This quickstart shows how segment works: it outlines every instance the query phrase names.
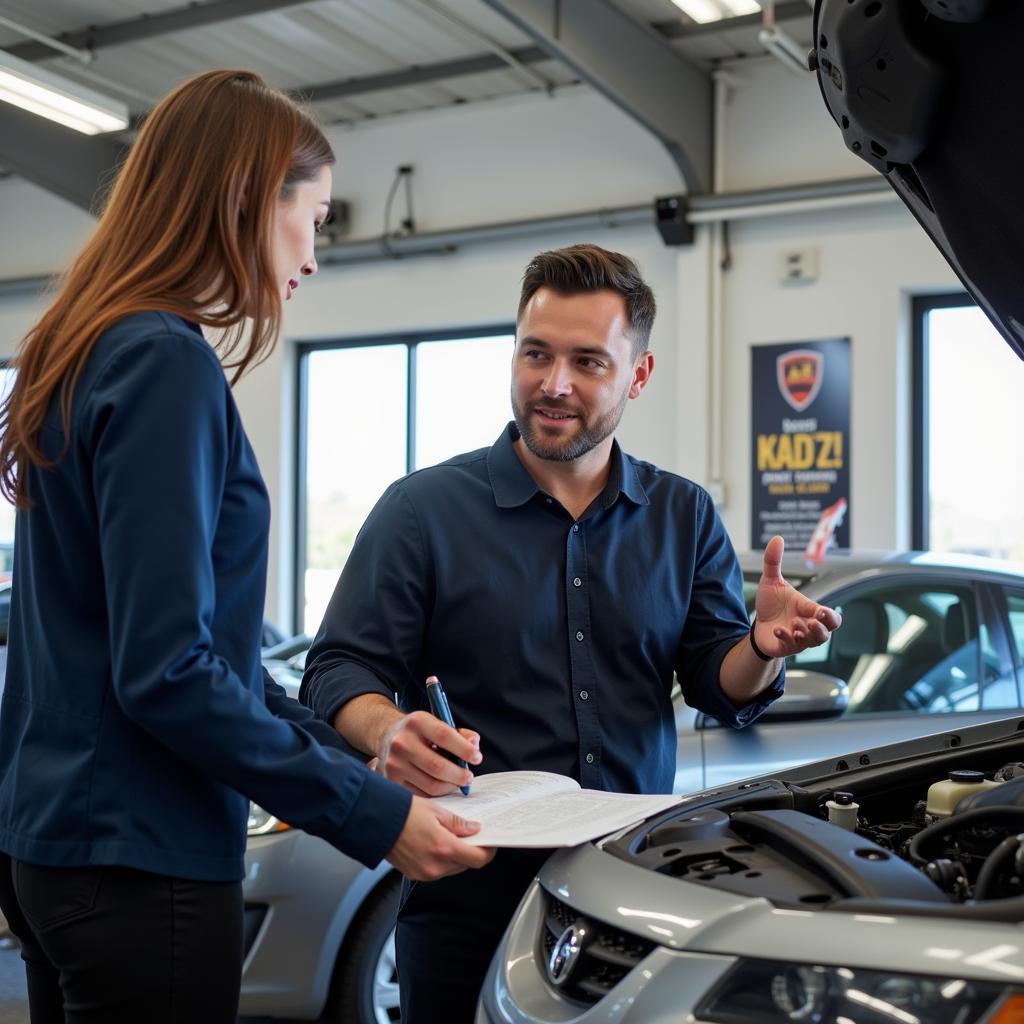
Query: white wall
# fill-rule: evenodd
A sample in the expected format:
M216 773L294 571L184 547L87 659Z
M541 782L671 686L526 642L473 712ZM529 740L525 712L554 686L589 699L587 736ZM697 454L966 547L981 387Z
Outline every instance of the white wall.
M529 95L368 122L349 128L329 131L338 159L334 194L352 202L354 236L365 237L381 235L385 202L397 165L413 165L413 188L417 230L426 231L629 204L683 189L679 174L666 151L641 128L598 95L580 86L562 89L553 97ZM396 228L404 197L398 193L392 226Z
M955 286L954 277L903 208L892 201L869 207L741 222L730 226L733 267L725 277L725 347L724 518L739 548L749 544L749 346L848 335L852 338L853 370L851 525L854 546L895 547L909 542L909 294ZM512 319L523 265L538 250L589 239L637 257L657 293L660 311L653 339L657 367L651 386L628 410L619 436L630 451L707 483L709 264L708 230L703 227L693 248L666 249L653 228L633 227L595 233L588 238L549 236L464 249L454 254L326 269L303 286L286 308L285 339L272 358L241 383L235 392L275 504L267 611L286 623L289 604L295 340L465 326ZM516 99L388 120L332 133L340 158L334 193L353 202L355 236L379 234L384 202L397 163L413 163L417 224L422 231L642 202L683 189L676 170L660 146L600 97L572 88L553 97ZM869 171L844 150L810 79L800 79L769 59L740 67L725 124L727 187L741 189L865 175ZM59 267L89 228L86 216L14 179L0 183L0 279ZM817 246L821 272L818 282L797 288L777 283L778 253L793 246ZM38 301L0 299L0 354L9 353L40 308Z

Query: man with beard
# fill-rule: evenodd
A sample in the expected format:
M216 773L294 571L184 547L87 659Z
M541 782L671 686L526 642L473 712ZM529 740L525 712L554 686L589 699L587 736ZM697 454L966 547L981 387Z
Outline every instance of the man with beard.
M654 296L629 258L589 244L537 255L524 274L512 367L513 420L493 446L411 474L390 487L370 514L356 542L310 653L300 696L357 748L376 758L378 771L421 795L440 795L470 784L473 775L438 753L445 750L482 771L541 770L572 776L584 787L626 792L670 792L674 780L676 736L670 691L675 673L688 703L735 727L751 723L782 691L784 657L826 640L839 615L801 597L781 577L782 538L768 544L753 636L742 597L742 578L734 551L707 493L694 483L623 454L613 436L628 401L641 395L655 364L647 345L655 313ZM405 885L398 922L397 951L403 1024L470 1023L490 956L545 853L505 849L484 870L437 882ZM427 711L426 678L442 679L459 729L450 729Z

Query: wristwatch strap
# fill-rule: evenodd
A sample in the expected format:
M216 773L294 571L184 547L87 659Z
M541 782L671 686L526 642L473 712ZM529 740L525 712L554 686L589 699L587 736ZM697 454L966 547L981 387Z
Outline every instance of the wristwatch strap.
M761 660L767 662L774 660L772 656L765 654L758 646L755 639L753 625L748 633L751 647L755 655Z

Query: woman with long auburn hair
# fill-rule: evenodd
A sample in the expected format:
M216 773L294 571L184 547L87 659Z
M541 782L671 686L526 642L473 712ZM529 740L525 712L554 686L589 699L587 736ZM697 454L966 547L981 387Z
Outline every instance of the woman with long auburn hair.
M243 950L241 892L248 798L371 866L385 857L412 878L433 878L487 862L492 854L460 840L476 828L374 774L348 754L336 732L288 697L261 670L259 641L265 592L270 503L223 370L234 380L271 351L285 301L317 267L312 239L328 211L333 153L311 115L250 72L228 70L203 73L179 86L151 112L116 179L95 232L18 353L16 385L0 412L0 490L18 506L7 676L0 717L0 906L22 944L33 1024L235 1021ZM203 325L218 332L222 364L202 333Z

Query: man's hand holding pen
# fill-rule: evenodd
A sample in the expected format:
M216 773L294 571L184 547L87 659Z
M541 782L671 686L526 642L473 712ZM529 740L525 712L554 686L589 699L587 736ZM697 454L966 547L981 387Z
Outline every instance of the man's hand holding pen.
M445 756L443 750L473 766L483 761L479 748L480 736L469 729L453 729L427 711L417 711L396 719L384 733L379 746L377 771L388 779L404 786L417 795L430 797L448 794L470 785L473 775L468 768L459 767Z

